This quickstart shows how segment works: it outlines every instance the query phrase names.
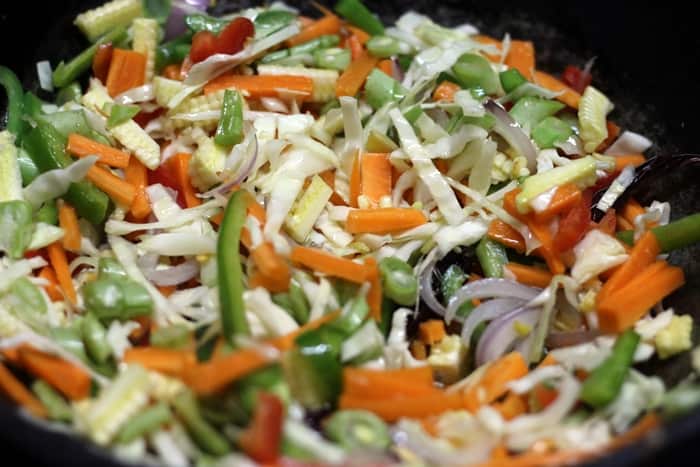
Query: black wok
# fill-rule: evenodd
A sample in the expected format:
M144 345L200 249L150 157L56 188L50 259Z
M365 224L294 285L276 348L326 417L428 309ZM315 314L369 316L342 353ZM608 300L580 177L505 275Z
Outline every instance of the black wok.
M498 37L509 31L513 37L533 40L536 46L538 68L559 74L567 64L581 65L596 55L593 83L611 97L616 106L611 118L622 127L645 134L655 142L650 155L700 151L700 119L698 115L698 75L700 71L700 37L695 34L695 16L690 6L670 5L645 6L638 2L617 3L602 1L542 3L536 2L434 0L430 1L368 0L367 4L387 21L393 20L409 7L429 15L448 26L470 21L487 34ZM3 0L0 4L0 62L16 71L29 89L38 89L35 64L38 60L48 59L54 65L85 47L86 43L71 23L77 13L102 2L98 0L20 1ZM0 465L119 465L101 450L78 439L42 429L18 414L14 408L0 400ZM595 465L696 465L700 449L700 409L684 417L666 424L661 430L634 445L598 461ZM685 168L654 180L643 200L659 199L671 201L673 218L700 211L700 170ZM696 260L700 253L700 246L671 254L670 261L685 268L687 285L666 302L680 312L693 314L700 321L700 264ZM660 374L668 384L675 384L688 373L690 366L688 354L663 361L652 361L643 368L644 372ZM251 2L219 1L216 12L235 10ZM15 462L9 460L10 455L18 456Z

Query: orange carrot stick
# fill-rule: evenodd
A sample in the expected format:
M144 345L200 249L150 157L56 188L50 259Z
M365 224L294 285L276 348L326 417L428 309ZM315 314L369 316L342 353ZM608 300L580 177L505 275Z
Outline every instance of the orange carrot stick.
M388 154L382 153L364 153L361 158L360 165L360 169L361 193L374 203L378 203L382 197L391 196L392 183L391 170L392 169Z
M360 155L359 153L354 156L351 174L349 183L349 187L350 207L357 207L358 197L361 193L361 170Z
M351 54L351 58L353 61L358 59L366 55L366 51L362 44L359 40L355 35L351 35L346 39L345 44L346 48L350 49Z
M106 85L109 95L113 97L125 91L144 84L145 78L146 56L141 53L123 49L115 48L112 54Z
M305 27L295 36L287 40L285 43L287 47L292 47L307 42L323 35L336 34L339 32L342 24L339 18L331 13L312 23Z
M167 159L164 163L170 172L174 174L177 181L178 191L182 193L187 207L189 208L201 205L202 203L201 199L196 196L196 192L191 182L189 167L191 158L191 154L185 153L179 153Z
M525 243L520 233L512 227L499 219L494 219L490 224L486 235L491 239L517 251L521 253L525 252Z
M492 45L496 47L500 50L502 50L502 43L498 40L489 36L483 35L477 35L473 37L477 42L487 45ZM499 62L501 58L501 54L485 54L487 59L493 62Z
M45 266L40 272L38 276L39 277L49 282L50 283L44 286L45 291L52 301L59 301L63 300L63 296L58 288L58 282L54 270L49 266Z
M68 138L67 151L79 157L84 157L90 155L94 155L98 156L98 162L102 163L109 166L117 168L125 168L129 165L130 156L129 154L119 150L92 140L76 133L71 133Z
M393 76L393 65L391 60L389 59L385 59L378 62L377 67L379 70L383 72L389 76Z
M346 230L350 233L370 233L381 234L390 233L419 226L427 222L427 218L421 211L411 208L378 208L374 209L359 209L350 211L346 223Z
M424 371L430 367L417 367L424 370L410 369L380 371L349 367L343 370L343 386L345 394L362 398L384 399L399 396L421 396L435 394L441 392L433 384L432 371Z
M378 400L372 398L353 396L346 394L342 394L339 401L339 408L344 409L360 409L372 412L387 422L393 422L403 417L414 418L422 418L440 414L452 410L456 410L462 407L462 397L460 393L449 393L439 392L434 394L409 397L396 397Z
M151 208L150 201L144 189L148 184L148 175L147 168L135 157L130 158L129 163L124 172L126 181L136 189L136 195L131 205L130 212L135 219L140 221L146 218L151 212Z
M80 249L81 241L81 235L77 215L75 209L69 204L65 202L60 202L58 213L60 227L64 230L64 236L62 240L63 247L67 250L74 252L76 252Z
M551 233L548 224L536 222L531 220L528 224L528 227L531 231L540 241L543 245L538 249L538 253L542 256L550 270L554 275L564 273L565 267L554 245L554 241Z
M630 165L636 168L646 162L646 157L641 154L629 154L625 155L614 156L616 165L615 170L621 170Z
M81 368L65 360L44 353L28 347L19 348L19 357L23 367L29 372L35 376L41 378L71 400L79 400L83 399L89 395L91 383L91 376Z
M452 102L454 101L454 95L462 88L454 83L450 81L445 80L437 86L433 94L433 100L437 101Z
M284 292L289 290L289 280L283 280L265 275L260 271L255 271L250 276L248 280L248 285L250 289L261 287L272 293Z
M540 268L509 262L505 266L515 277L517 281L523 284L543 288L549 285L553 277L550 272Z
M337 277L356 283L364 283L367 279L367 269L365 265L351 260L339 257L319 249L299 246L292 248L291 259L292 261L313 270L330 276Z
M137 191L134 186L113 174L109 171L103 168L97 166L93 166L88 170L87 177L92 183L103 191L117 203L126 207L130 207L136 196Z
M336 86L336 96L355 96L359 91L372 69L376 66L378 59L367 55L365 55L353 61L341 75L337 81Z
M124 363L137 363L145 368L169 375L179 377L185 374L188 368L196 363L196 357L192 351L173 349L154 347L134 347L126 350L123 357Z
M535 69L535 52L533 43L529 41L512 40L509 51L504 63L510 67L515 68L525 77L531 80Z
M432 319L422 322L419 326L419 336L421 341L428 345L433 345L441 341L446 335L445 325L442 320Z
M581 100L581 95L553 76L541 71L535 71L534 81L539 85L554 92L564 91L563 93L556 97L556 99L575 109L578 109L580 98Z
M283 92L287 90L293 91L297 94L299 98L309 98L313 91L313 83L312 79L306 76L282 75L224 75L210 81L204 88L204 94L207 95L222 89L237 89L245 93L249 98L256 99L263 97L278 97L281 91Z
M479 381L464 392L464 406L469 410L473 412L483 405L489 404L499 398L507 392L507 383L522 377L528 373L528 368L527 364L520 353L516 351L504 356L490 364Z
M271 243L267 242L263 242L256 248L251 251L251 258L258 268L261 274L274 282L278 286L275 286L276 291L283 291L288 290L291 275L289 267L287 263L275 250Z
M193 366L185 370L183 379L194 392L200 395L207 395L215 393L234 381L273 362L275 359L255 349L243 349L226 355L214 360Z
M634 325L648 310L665 297L684 284L684 274L681 268L668 266L664 261L660 261L648 267L633 279L617 290L612 291L596 304L600 328L603 332L620 332Z
M367 279L370 283L370 288L367 295L367 302L370 310L370 314L372 318L379 322L382 318L381 314L382 295L381 282L378 268L376 260L371 257L365 258L365 264L367 268Z
M534 214L536 220L541 223L550 221L554 217L580 203L582 196L581 192L576 185L569 183L557 187L549 204L544 210L539 212L535 211Z
M26 409L35 416L43 418L47 417L47 412L44 406L0 361L0 391L9 397L13 401Z
M363 45L368 41L371 36L363 30L357 27L350 25L345 25L344 28L351 32L353 36L355 36L361 45Z
M54 242L46 247L50 262L56 276L58 284L61 286L64 294L72 304L77 304L77 297L70 272L66 254L61 242Z
M344 368L343 373L350 378L358 378L367 380L369 385L378 384L383 384L389 379L396 381L402 382L410 381L416 383L421 383L432 387L433 381L433 370L428 366L420 366L422 367L407 368L388 370L377 370L355 367L348 367Z
M636 217L643 214L647 211L634 199L630 198L624 205L621 213L622 217L626 219L630 224L634 225Z

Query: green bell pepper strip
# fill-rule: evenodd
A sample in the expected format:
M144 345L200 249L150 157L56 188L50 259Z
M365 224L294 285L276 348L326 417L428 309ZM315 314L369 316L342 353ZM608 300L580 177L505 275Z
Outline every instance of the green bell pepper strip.
M264 391L273 394L286 404L290 401L290 395L289 388L285 381L282 369L279 365L273 365L262 369L255 371L239 381L236 386L237 391L240 397L242 407L250 414L254 412L258 399L258 395L260 391Z
M185 15L185 24L189 30L193 32L208 31L218 35L230 22L230 20L221 19L202 14Z
M82 90L78 82L75 81L62 88L57 92L55 101L56 105L61 106L69 102L78 102L82 94Z
M0 65L0 84L4 89L7 96L6 129L15 135L16 137L20 135L23 125L22 114L23 116L23 96L24 92L21 83L15 74L7 67Z
M126 40L128 37L127 31L125 27L118 27L107 33L96 41L96 42L67 63L61 62L56 68L53 73L53 83L55 87L62 88L74 81L83 73L91 67L94 56L99 46L108 43L117 43Z
M532 129L531 134L532 138L540 149L550 148L554 148L556 143L565 141L574 134L573 130L569 124L562 120L553 116L549 116L541 121Z
M139 413L127 421L116 437L117 444L127 444L135 440L140 437L154 432L161 426L171 421L173 417L173 413L165 402L160 402Z
M35 119L39 118L43 113L43 105L46 103L33 93L28 90L24 95L23 101L24 103L23 110L24 108L24 115Z
M406 95L407 91L399 82L378 69L373 69L366 80L365 87L365 98L372 108L377 109L389 102L394 102L400 100Z
M674 250L686 247L694 244L700 242L700 213L696 213L662 226L658 226L651 229L651 231L656 237L662 253L668 253ZM623 231L617 233L617 238L631 246L634 242L634 231Z
M254 20L255 34L256 39L267 36L287 26L296 19L296 15L290 12L281 10L267 10L257 15Z
M464 88L471 88L480 87L489 95L495 94L499 92L501 88L500 82L498 77L491 67L490 63L483 57L479 55L469 53L465 53L460 57L451 70L458 84Z
M22 312L27 313L45 314L47 311L47 304L38 286L34 284L26 277L21 277L13 282L11 288L12 294L17 300Z
M318 50L313 53L314 62L315 66L325 69L330 69L340 71L344 71L349 65L351 61L351 55L350 50L333 47L321 50Z
M152 346L177 349L186 347L190 340L190 332L186 325L175 324L164 327L160 327L152 331L150 335L150 343Z
M105 363L113 352L106 339L106 330L94 314L88 313L81 322L81 329L83 341L88 354L93 360L99 363Z
M447 304L448 301L456 292L468 279L468 275L463 271L461 267L455 264L451 264L447 269L443 275L442 280L440 285L444 303ZM460 306L457 311L457 316L466 317L474 308L472 301L467 301Z
M239 334L246 335L250 334L249 324L245 315L245 305L243 299L243 275L239 249L241 231L245 220L249 194L243 190L239 190L232 195L226 207L217 242L217 263L219 282L219 293L221 320L223 335L229 343L234 344L234 337Z
M56 391L47 383L44 380L38 379L31 386L32 390L37 396L47 410L49 418L52 420L68 422L72 420L72 411L70 407L60 394Z
M57 169L64 168L73 161L66 153L62 135L52 126L38 119L37 126L29 131L23 138L23 146L41 172ZM68 201L75 207L79 215L94 224L99 224L105 219L110 200L106 194L87 181L82 181L71 184L64 197Z
M508 259L505 248L501 244L486 237L483 237L476 248L476 254L483 271L486 277L503 277L503 267L508 261Z
M25 251L31 240L33 230L32 217L33 211L31 206L27 201L14 200L0 203L0 251L5 251L12 259L21 259Z
M238 91L227 89L224 93L221 115L214 138L216 144L223 146L232 146L241 142L243 138L243 108L242 99Z
M130 280L111 278L99 278L81 287L86 309L95 314L100 320L117 319L127 319L151 314L153 309L153 301L146 288L140 284Z
M388 448L391 443L391 438L386 423L373 413L365 410L340 410L332 414L323 424L323 431L328 438L337 443L344 449L348 451L382 451Z
M365 45L369 53L374 56L380 58L387 58L401 54L406 53L410 51L410 47L395 38L388 36L373 36L367 41Z
M39 208L35 214L35 222L41 222L52 225L58 225L58 211L55 200L50 200L45 203Z
M580 399L593 407L600 408L612 402L619 393L629 369L633 361L634 355L640 340L640 335L630 328L617 338L610 355L597 367L593 370L584 382L581 389Z
M128 105L112 104L110 109L110 113L109 117L107 121L107 128L111 129L113 127L121 124L129 120L130 120L140 112L140 107L136 105Z
M340 37L337 35L323 35L319 37L293 47L289 48L289 55L292 56L302 54L313 54L315 51L337 46L340 42Z
M156 48L156 57L155 66L157 71L162 70L165 66L176 63L181 63L189 54L191 47L192 33L188 33L161 45Z
M184 423L187 431L198 446L205 452L218 456L222 456L230 451L230 447L226 439L221 436L218 431L203 419L198 406L197 401L192 393L188 391L180 394L172 401L176 414Z
M300 324L305 324L308 320L310 311L310 307L303 291L301 287L294 282L291 282L289 291L287 292L274 294L272 297L273 302L280 306L289 312L292 317Z
M509 113L514 120L519 123L521 127L532 129L541 121L548 117L553 115L564 108L564 104L557 101L545 99L539 97L529 96L525 96L517 101L511 109Z
M32 182L40 173L39 169L27 152L23 147L19 147L17 154L17 159L20 171L23 186L26 186Z
M500 81L503 88L506 93L509 93L513 91L521 85L528 81L526 79L516 68L511 68L505 71L504 71L499 74Z
M339 0L334 9L338 13L352 24L372 35L380 35L384 34L384 27L381 21L359 0Z
M418 291L418 281L411 266L407 263L395 257L388 257L381 260L378 264L383 294L398 304L405 306L410 306L416 303Z

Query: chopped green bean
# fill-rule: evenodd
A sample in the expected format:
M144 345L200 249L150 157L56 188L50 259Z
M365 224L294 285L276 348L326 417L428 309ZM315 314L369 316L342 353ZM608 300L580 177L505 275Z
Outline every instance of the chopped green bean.
M379 263L379 269L382 285L382 290L385 295L400 305L409 306L415 304L417 298L418 288L418 282L411 266L407 263L395 257L383 258Z

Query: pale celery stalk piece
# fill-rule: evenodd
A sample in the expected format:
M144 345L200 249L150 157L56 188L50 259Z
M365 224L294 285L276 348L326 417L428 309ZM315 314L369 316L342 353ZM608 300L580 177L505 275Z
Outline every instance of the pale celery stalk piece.
M142 0L113 0L102 5L96 8L82 13L77 16L74 23L87 37L92 42L112 29L121 26L127 26L132 20L143 15Z
M0 202L2 202L22 199L22 183L20 169L17 160L17 149L14 143L15 136L9 131L5 130L0 132Z
M154 76L156 53L156 49L158 41L159 26L156 20L151 18L138 18L133 21L133 34L132 49L137 52L144 54L146 57L145 82L150 83Z
M300 243L303 243L326 206L332 196L333 190L317 175L313 175L311 182L288 216L285 223L286 229L293 239Z
M519 212L525 214L531 210L531 202L539 195L555 187L568 183L573 183L581 188L585 188L593 185L596 181L596 159L590 155L579 159L574 160L570 163L526 178L522 185L522 190L516 197L516 206Z
M311 102L320 103L326 102L335 98L335 89L339 74L336 70L299 67L293 67L274 65L259 65L257 69L259 75L279 75L304 76L310 78L313 82L313 89L311 98Z
M584 150L588 153L592 153L608 136L606 115L613 109L613 105L607 97L593 86L588 86L585 90L582 96L579 104L578 115L580 132L580 136L584 143Z

